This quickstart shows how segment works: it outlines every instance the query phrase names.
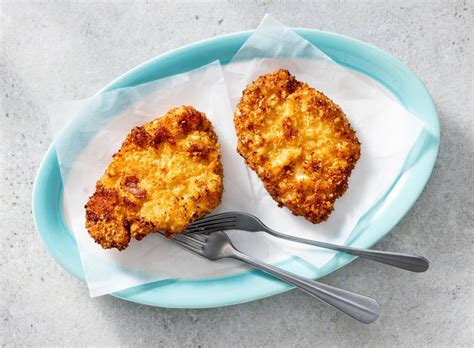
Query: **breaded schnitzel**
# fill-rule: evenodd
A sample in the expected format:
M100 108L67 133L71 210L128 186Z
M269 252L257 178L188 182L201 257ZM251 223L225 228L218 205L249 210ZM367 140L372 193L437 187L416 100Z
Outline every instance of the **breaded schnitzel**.
M360 155L360 143L341 108L323 94L305 83L297 81L287 70L279 70L260 77L246 88L235 112L234 120L238 138L237 150L246 161L250 168L258 174L268 192L279 205L288 207L294 215L301 215L313 223L319 223L326 220L332 211L335 200L345 193L348 187L348 179Z
M159 231L171 236L184 230L188 224L203 217L220 204L223 190L223 170L220 158L220 147L211 123L204 114L189 106L182 106L170 110L163 116L147 124L133 128L96 185L96 191L90 198L86 205L86 227L93 238L104 248L115 248L122 250L128 246L131 236L139 240L148 234Z

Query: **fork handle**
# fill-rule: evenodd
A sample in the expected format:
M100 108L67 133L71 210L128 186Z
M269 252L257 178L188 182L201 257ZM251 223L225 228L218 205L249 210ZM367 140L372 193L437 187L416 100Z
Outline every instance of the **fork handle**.
M355 319L367 324L376 320L379 315L379 306L376 300L371 298L341 289L299 276L255 259L236 250L233 257L280 279L299 288L309 294L345 313Z
M295 237L272 230L268 228L264 231L276 237L304 244L312 245L318 247L334 250L346 253L390 265L399 268L415 272L425 272L429 267L429 261L425 258L421 256L375 250L342 246L318 241Z

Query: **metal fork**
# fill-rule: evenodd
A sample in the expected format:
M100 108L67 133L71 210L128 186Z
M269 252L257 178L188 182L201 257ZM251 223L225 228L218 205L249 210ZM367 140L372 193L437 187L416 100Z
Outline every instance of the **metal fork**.
M216 232L209 235L201 235L197 234L189 235L176 235L173 240L175 242L188 250L212 260L219 260L225 258L231 258L239 260L272 275L297 287L311 295L336 308L354 318L366 324L370 323L377 319L379 315L379 306L375 299L361 295L314 281L291 273L260 261L238 251L232 244L227 235L223 232Z
M241 212L228 212L209 216L190 224L184 232L185 234L198 233L203 233L207 234L218 231L231 230L241 230L253 232L266 232L276 237L296 242L338 251L383 263L403 269L415 272L423 272L427 270L429 266L429 262L426 258L419 256L390 252L342 246L323 242L296 237L278 232L269 228L265 225L256 217L250 214Z

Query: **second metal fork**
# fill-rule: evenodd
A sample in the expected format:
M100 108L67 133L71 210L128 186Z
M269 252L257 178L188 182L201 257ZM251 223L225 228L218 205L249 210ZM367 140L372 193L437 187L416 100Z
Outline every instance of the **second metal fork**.
M216 232L207 236L198 234L190 235L176 235L173 240L175 242L188 250L212 260L219 260L225 258L230 258L237 259L263 271L291 284L356 319L364 323L370 323L377 319L379 315L379 305L374 299L302 277L265 263L240 252L233 246L230 240L224 232Z
M427 270L429 266L428 260L424 257L384 251L357 248L338 245L296 237L278 232L269 228L256 217L250 214L241 212L228 212L209 216L190 224L184 232L185 234L196 233L204 233L206 234L218 231L231 230L241 230L253 232L266 232L276 237L296 242L338 251L383 263L403 269L415 272L423 272Z

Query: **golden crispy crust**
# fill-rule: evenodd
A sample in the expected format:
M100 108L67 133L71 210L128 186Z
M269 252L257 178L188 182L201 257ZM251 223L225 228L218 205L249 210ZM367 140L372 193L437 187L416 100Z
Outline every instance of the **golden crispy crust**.
M294 215L301 215L313 223L318 223L327 219L332 211L335 200L348 189L348 179L360 155L360 144L343 111L322 93L304 83L297 81L287 70L279 70L260 77L246 88L235 112L234 120L238 138L238 151L245 160L251 169L255 171L263 182L265 187L278 205L288 207Z
M148 234L159 231L171 236L184 230L188 224L203 217L220 204L223 190L223 170L220 160L220 149L216 135L210 122L204 114L189 106L183 106L170 110L163 116L147 124L132 129L109 165L101 179L97 182L95 192L86 204L86 227L93 238L104 248L126 249L132 236L139 240Z

